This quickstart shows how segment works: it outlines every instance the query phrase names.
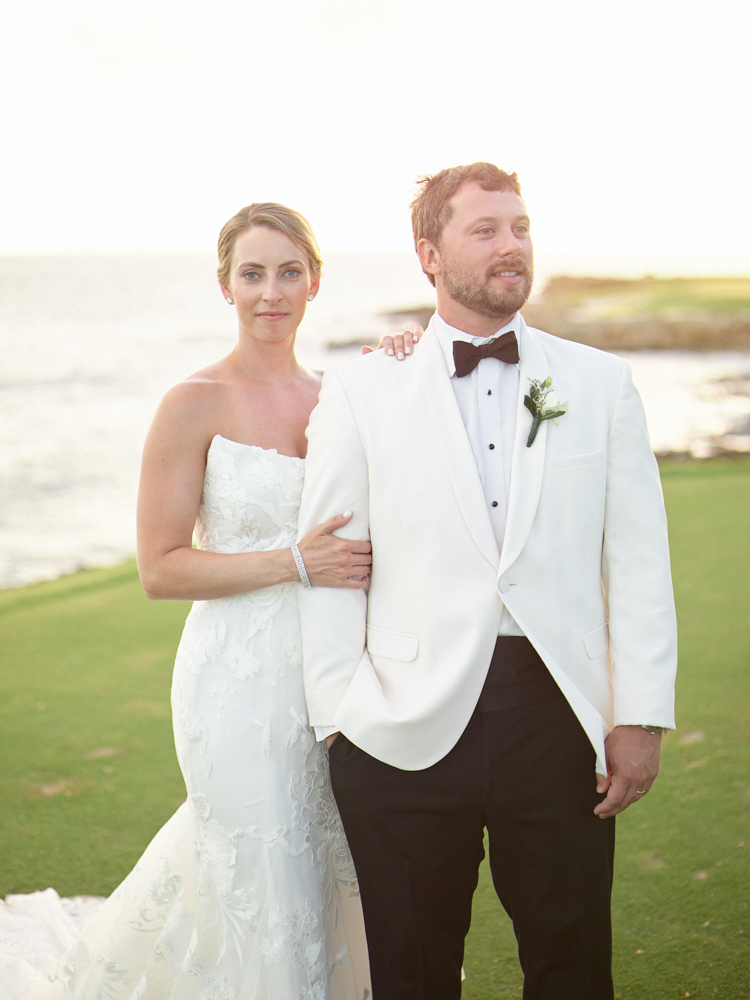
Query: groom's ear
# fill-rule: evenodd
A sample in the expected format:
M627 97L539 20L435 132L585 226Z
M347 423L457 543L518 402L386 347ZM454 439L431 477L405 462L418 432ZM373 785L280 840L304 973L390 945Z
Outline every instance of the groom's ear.
M418 240L417 251L423 270L434 276L441 274L441 259L439 250L432 242L424 238Z

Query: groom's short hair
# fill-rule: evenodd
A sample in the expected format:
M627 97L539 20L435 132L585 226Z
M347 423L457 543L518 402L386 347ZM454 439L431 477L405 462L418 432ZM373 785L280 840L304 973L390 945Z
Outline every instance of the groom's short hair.
M427 239L436 246L440 246L443 230L453 214L450 200L464 183L475 182L485 191L512 191L521 196L521 187L516 173L507 173L491 163L482 161L445 169L434 175L425 175L417 178L418 192L410 205L415 248L421 239ZM424 272L434 286L435 280L431 274Z

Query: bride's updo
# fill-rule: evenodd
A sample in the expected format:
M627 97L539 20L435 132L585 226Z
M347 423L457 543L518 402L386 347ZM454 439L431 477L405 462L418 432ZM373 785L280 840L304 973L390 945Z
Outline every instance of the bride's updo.
M228 285L230 276L233 251L238 237L244 232L257 227L263 227L281 232L285 235L306 255L312 275L318 278L321 274L323 264L315 237L309 222L299 213L280 204L279 203L254 203L241 209L222 228L218 243L219 266L217 272L219 282L223 285Z

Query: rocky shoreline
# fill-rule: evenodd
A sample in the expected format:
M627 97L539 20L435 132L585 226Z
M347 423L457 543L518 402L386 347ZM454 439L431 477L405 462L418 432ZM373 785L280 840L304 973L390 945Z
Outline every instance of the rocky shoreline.
M680 433L670 447L666 441L653 441L659 458L705 458L750 454L750 278L653 278L629 279L562 276L550 279L541 294L521 310L527 323L559 337L612 352L634 354L630 359L649 414L649 425L671 406L678 406L691 430L687 440ZM380 313L384 332L412 323L426 328L435 306L419 304ZM375 332L326 343L329 349L352 348L368 342L374 347L380 336ZM656 381L646 373L643 366L660 372ZM705 355L705 362L698 362L696 355ZM706 407L715 408L707 418Z
M717 314L679 318L636 316L619 319L590 320L577 318L574 309L557 308L535 303L526 306L522 312L528 324L565 339L612 351L633 350L680 350L703 351L736 350L750 351L750 315Z

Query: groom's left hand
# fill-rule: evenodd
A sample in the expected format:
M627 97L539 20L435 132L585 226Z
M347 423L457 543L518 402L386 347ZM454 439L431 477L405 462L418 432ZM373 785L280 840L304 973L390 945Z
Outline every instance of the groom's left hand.
M600 818L608 818L621 812L635 801L644 797L653 784L658 773L661 749L661 734L653 735L640 726L626 725L613 728L605 743L605 749L609 774L605 776L597 773L597 792L607 792L606 798L593 810Z

